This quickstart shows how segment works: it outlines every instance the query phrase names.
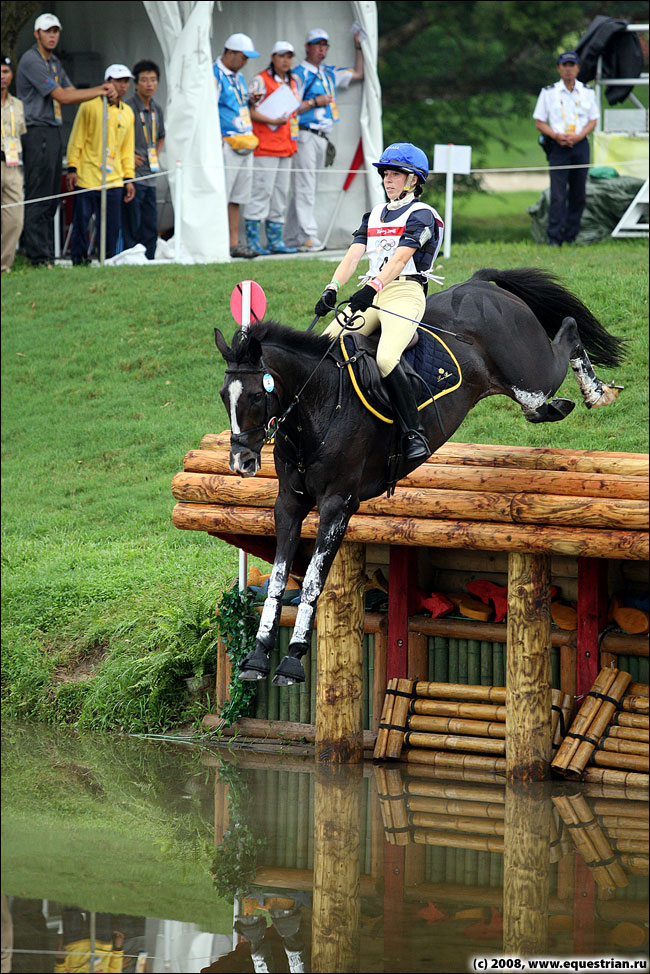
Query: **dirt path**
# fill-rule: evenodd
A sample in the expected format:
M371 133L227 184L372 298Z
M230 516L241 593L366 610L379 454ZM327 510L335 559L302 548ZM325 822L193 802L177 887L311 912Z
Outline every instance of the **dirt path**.
M487 190L493 192L535 191L540 192L549 186L549 178L546 172L515 172L513 173L487 173L482 178L482 185Z

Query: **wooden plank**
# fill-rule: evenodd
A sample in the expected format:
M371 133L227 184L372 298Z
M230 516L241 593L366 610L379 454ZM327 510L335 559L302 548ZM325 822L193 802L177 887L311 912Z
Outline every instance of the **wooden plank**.
M589 558L580 558L578 564L578 592L576 670L576 691L578 696L583 696L589 692L600 670L599 659L599 636L606 624L609 599L607 587L607 562L601 559Z
M390 552L388 610L387 657L387 678L406 678L408 669L408 622L413 610L417 566L414 557L414 553L404 546L393 545Z

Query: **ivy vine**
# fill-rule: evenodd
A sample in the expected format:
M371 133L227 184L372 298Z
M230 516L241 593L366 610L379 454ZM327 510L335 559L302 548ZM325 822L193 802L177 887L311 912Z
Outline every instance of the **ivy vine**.
M220 780L228 784L229 826L220 845L216 850L211 868L213 884L219 896L228 899L246 892L255 878L259 853L264 843L251 829L247 823L251 816L252 803L249 786L235 768L223 763L218 773Z
M231 589L224 591L221 599L217 606L217 629L225 646L226 652L233 665L229 693L230 699L221 707L220 715L229 726L241 717L251 716L258 683L240 680L238 664L245 656L255 648L255 639L260 618L254 609L254 596L248 592L240 592L236 583Z

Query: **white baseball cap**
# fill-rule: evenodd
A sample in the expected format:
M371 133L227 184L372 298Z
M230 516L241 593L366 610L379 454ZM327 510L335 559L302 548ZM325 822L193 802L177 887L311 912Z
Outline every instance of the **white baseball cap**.
M324 29L316 28L309 31L307 35L306 43L316 43L320 41L324 41L329 43L329 37L328 33Z
M243 33L234 33L227 38L224 44L224 48L230 50L245 54L249 58L255 58L261 56L254 48L252 40L249 36Z
M112 64L106 69L104 78L106 79L104 80L113 79L134 78L134 76L126 65L122 64Z
M295 50L293 46L290 42L286 41L279 41L275 43L270 55L284 53L288 52L294 54Z
M47 30L54 26L62 29L61 23L57 17L50 13L45 13L37 17L34 26L34 30Z

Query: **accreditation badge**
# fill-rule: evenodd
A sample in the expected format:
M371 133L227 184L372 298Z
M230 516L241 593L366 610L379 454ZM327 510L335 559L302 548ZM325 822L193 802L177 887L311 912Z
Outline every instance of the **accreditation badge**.
M155 146L148 146L147 149L148 160L150 169L152 172L156 172L160 171L160 165L157 150Z
M247 106L241 106L240 109L239 114L242 125L245 129L252 130L252 123L250 114L249 110Z
M7 136L4 140L5 163L9 166L19 166L22 162L21 142L17 137Z
M116 154L115 150L107 147L106 152L106 172L111 173L114 171L116 163Z
M290 117L289 121L290 129L290 135L293 140L297 140L299 133L299 125L297 116L295 114Z
M335 99L332 99L329 106L330 108L333 121L338 121L340 116Z

